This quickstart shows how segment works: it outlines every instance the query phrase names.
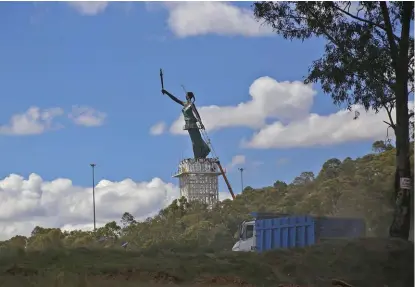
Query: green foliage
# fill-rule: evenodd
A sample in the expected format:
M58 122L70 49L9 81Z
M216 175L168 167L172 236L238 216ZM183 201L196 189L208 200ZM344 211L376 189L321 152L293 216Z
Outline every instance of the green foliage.
M35 227L30 237L16 236L0 244L4 248L9 248L13 254L25 249L34 250L69 248L114 248L121 249L122 242L128 242L128 249L153 251L168 250L182 252L230 250L234 243L239 224L244 220L250 219L249 213L254 211L353 217L362 217L366 220L369 236L386 236L393 210L393 198L391 189L394 179L395 149L375 141L372 147L376 147L375 153L355 159L347 158L342 161L333 158L326 161L317 175L312 172L303 172L289 184L277 179L272 186L261 188L248 187L232 201L228 199L221 202L211 209L201 203L188 203L185 198L177 199L153 217L141 222L136 221L134 217L127 212L123 214L119 225L114 220L94 231L61 231L60 229ZM411 161L413 165L413 147L411 153Z
M364 105L367 109L372 108L377 110L391 104L395 99L396 76L399 72L407 84L409 80L411 90L413 90L413 65L407 65L413 58L413 38L403 29L404 21L413 21L413 3L408 5L397 2L388 2L385 14L382 5L377 2L350 2L346 1L328 2L295 2L255 2L254 7L254 13L257 19L263 21L272 27L276 33L289 40L298 39L303 41L312 37L320 37L326 39L325 52L323 56L312 63L306 82L321 82L323 90L331 95L335 103L360 104ZM407 54L406 60L400 64L406 64L404 69L397 73L397 61L395 53L391 47L391 40L398 49L397 54ZM404 16L409 12L409 18Z
M271 26L277 34L281 35L286 39L303 41L312 37L324 38L326 40L324 55L312 63L304 83L320 83L323 91L331 96L335 104L346 104L350 110L356 104L361 105L367 110L372 109L377 112L381 109L385 110L389 119L385 123L396 133L396 180L394 185L395 199L395 210L389 236L408 239L411 224L410 209L411 204L410 191L399 186L400 178L407 178L411 176L411 167L409 161L409 142L413 135L413 108L408 106L409 95L414 93L414 39L410 32L414 17L414 1L408 1L358 1L323 1L292 2L255 2L254 7L254 16L260 21ZM359 114L356 110L354 119L358 119ZM395 120L392 114L394 108Z
M372 145L372 151L377 152L375 153L383 152L388 150L393 149L393 147L390 143L383 141L375 141Z

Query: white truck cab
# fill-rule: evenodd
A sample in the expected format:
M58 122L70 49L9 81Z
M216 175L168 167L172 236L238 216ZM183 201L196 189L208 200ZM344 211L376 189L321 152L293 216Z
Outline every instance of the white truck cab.
M245 252L250 251L254 251L255 243L255 221L246 221L242 222L239 228L239 241L235 243L235 244L232 249L232 251L241 251Z
M240 224L239 229L239 239L232 248L232 251L253 252L256 248L256 236L255 223L257 219L275 218L287 215L279 213L256 212L252 212L251 215L255 219L251 221L244 221Z

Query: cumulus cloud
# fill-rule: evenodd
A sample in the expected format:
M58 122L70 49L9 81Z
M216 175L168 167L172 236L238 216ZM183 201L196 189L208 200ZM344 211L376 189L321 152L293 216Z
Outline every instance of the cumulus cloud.
M94 127L101 126L104 122L106 118L106 114L102 112L93 109L89 107L83 107L73 106L72 111L69 115L69 117L75 124L87 127Z
M47 131L60 128L62 126L53 122L56 117L60 116L64 113L63 109L59 108L41 109L38 107L30 107L25 113L17 114L13 115L10 120L8 124L0 125L0 134L7 135L34 135L43 133Z
M160 122L154 125L150 128L150 134L153 135L159 135L163 134L166 128L166 124L164 122Z
M81 229L86 230L93 230L92 187L77 186L68 178L60 178L50 181L43 180L39 175L33 173L26 178L16 174L12 174L0 180L0 240L4 240L16 235L29 235L35 226L60 228L67 230ZM119 222L124 212L129 212L139 220L155 215L160 209L169 205L175 199L179 197L179 190L177 186L163 181L156 177L147 182L135 182L129 178L119 181L102 180L95 186L96 218L98 227L112 220ZM231 197L228 192L224 191L219 193L221 200Z
M166 2L162 5L168 10L169 14L167 22L170 29L177 37L186 37L210 34L225 35L238 35L250 37L257 36L273 35L271 28L267 26L262 26L254 19L252 11L249 9L238 7L231 3L221 2ZM146 7L154 10L153 4Z
M98 14L104 12L107 7L109 3L105 1L71 1L67 3L70 6L82 15L93 16Z
M245 164L246 160L246 157L243 155L237 155L233 156L231 161L229 165L227 166L230 168L232 168L236 166Z
M56 122L56 119L65 113L63 109L58 107L44 109L35 106L31 107L25 112L12 115L8 123L1 125L0 123L0 135L16 136L31 135L38 135L46 132L60 129L64 127L63 124ZM103 124L106 117L106 114L87 107L74 107L68 116L75 124L90 127L99 126Z
M230 106L208 106L198 107L204 124L208 132L212 131L235 127L245 127L253 130L252 136L247 139L242 140L241 145L247 148L285 148L330 145L354 141L386 139L386 126L382 121L388 121L387 113L383 110L377 113L371 110L367 112L359 105L352 106L352 111L342 109L331 114L325 115L310 113L316 93L312 86L298 81L290 82L279 82L269 77L260 77L253 82L249 89L251 100ZM169 129L172 134L186 135L182 128L184 118L181 114L171 125ZM356 111L361 115L357 120L353 120ZM413 101L408 105L413 108ZM393 133L389 133L389 137L393 137Z
M207 130L212 131L232 127L247 127L253 129L257 129L263 127L266 123L266 119L275 119L292 120L306 116L312 105L314 96L317 93L313 90L311 85L305 85L301 82L297 81L293 82L279 82L269 77L261 77L254 81L248 90L251 97L249 101L241 103L235 106L210 106L198 108L205 126ZM171 126L170 131L174 134L187 134L183 129L183 114Z
M256 133L253 136L248 142L244 143L245 146L253 148L281 148L331 145L345 142L382 139L386 138L386 131L387 127L382 121L388 119L386 112L382 110L378 114L373 111L366 112L362 106L354 105L352 108L352 112L347 110L341 110L335 113L327 115L320 115L312 113L305 118L285 124L278 121L266 126ZM356 111L360 113L359 119L353 120Z
M93 216L92 201L92 187L75 186L70 179L60 178L50 181L46 181L36 174L32 174L26 179L16 174L12 174L0 181L0 240L17 234L28 235L36 225L47 227L59 227L69 229L74 229L78 228L87 229L92 227ZM162 208L170 204L172 200L178 196L178 189L174 184L164 182L157 177L147 182L135 182L131 179L127 179L117 182L102 180L97 184L95 190L97 223L101 225L113 220L119 221L124 212L129 212L138 218L145 218L157 212Z
M219 194L219 199L222 201L228 199L232 200L232 197L229 191L220 191Z

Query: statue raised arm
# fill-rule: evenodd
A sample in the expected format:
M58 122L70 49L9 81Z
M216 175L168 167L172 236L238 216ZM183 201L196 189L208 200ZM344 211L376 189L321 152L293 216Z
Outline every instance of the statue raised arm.
M168 96L174 101L179 104L183 106L185 105L185 102L182 101L177 98L166 90L164 89L161 90L162 94L164 94Z
M201 158L205 158L209 155L210 151L208 144L204 141L202 137L199 129L204 129L200 116L194 104L195 98L194 94L191 92L186 92L186 102L180 100L167 91L162 88L162 93L167 95L174 101L179 104L183 106L182 112L184 117L185 123L184 130L187 130L191 139L192 143L193 151L195 159ZM197 124L199 121L200 127Z

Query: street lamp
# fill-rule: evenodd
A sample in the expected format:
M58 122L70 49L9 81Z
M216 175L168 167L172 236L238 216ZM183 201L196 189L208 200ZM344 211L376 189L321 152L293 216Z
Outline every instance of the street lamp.
M242 193L244 189L243 180L243 174L244 168L238 168L239 172L240 170L241 176L241 191Z
M90 165L92 168L92 183L93 199L93 215L94 227L94 231L96 231L96 221L95 204L95 176L94 172L96 164L92 163Z

